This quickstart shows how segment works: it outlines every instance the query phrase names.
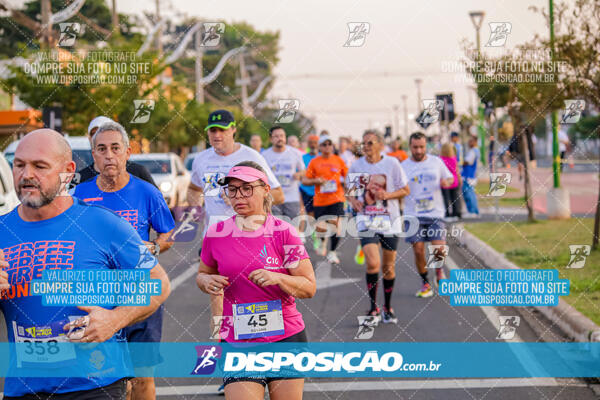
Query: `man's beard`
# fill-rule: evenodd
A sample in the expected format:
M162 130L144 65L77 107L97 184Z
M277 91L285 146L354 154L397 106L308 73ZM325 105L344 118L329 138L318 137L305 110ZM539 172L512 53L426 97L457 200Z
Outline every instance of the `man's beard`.
M51 203L55 199L59 192L61 187L60 180L56 186L50 188L46 191L42 190L39 183L37 181L28 179L22 179L17 186L16 191L17 191L17 195L22 204L26 206L34 209L38 209ZM33 185L38 189L40 194L39 198L30 198L29 194L22 194L22 185Z
M418 162L423 160L425 158L425 154L422 154L416 155L413 153L412 152L412 156L414 160Z

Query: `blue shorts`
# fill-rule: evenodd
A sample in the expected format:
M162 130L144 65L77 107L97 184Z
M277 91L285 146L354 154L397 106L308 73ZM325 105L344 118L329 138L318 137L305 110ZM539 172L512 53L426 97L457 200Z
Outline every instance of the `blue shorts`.
M444 222L440 219L417 217L419 224L417 231L414 235L406 237L405 241L408 243L438 241L443 241L446 237L446 227ZM410 221L405 219L404 224L404 231L407 232L410 228Z
M147 318L147 319L123 329L123 333L128 343L135 342L160 342L162 335L163 311L163 306L161 305L154 314ZM163 362L163 359L159 352L144 352L141 346L129 346L130 353L132 361L134 367L152 367Z

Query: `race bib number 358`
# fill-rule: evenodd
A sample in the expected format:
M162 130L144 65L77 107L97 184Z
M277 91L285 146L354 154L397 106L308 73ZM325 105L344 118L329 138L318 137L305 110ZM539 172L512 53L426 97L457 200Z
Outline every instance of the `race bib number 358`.
M43 365L56 368L63 366L65 362L74 362L76 358L74 345L67 340L66 332L62 328L69 321L58 321L45 326L32 326L26 327L19 325L13 320L13 329L16 346L17 366L22 367L24 363L33 363L37 365Z
M260 337L284 335L284 329L281 300L273 300L264 302L237 304L233 304L233 312L234 332L236 340L252 339Z

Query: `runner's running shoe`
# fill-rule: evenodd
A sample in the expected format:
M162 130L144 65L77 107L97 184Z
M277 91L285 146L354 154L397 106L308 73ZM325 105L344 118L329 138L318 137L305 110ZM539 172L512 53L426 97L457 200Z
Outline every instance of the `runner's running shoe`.
M327 254L327 261L331 264L340 264L340 261L335 251L329 251Z
M417 297L427 298L433 296L433 290L430 284L428 283L424 283L422 286L422 287L416 294Z
M365 256L361 245L359 245L358 244L357 249L355 256L355 262L359 265L363 265L365 261Z
M367 318L364 319L361 325L372 327L374 327L378 326L378 325L381 320L381 313L379 308L375 309L371 309L367 314Z
M386 310L384 306L384 310L382 314L382 322L385 324L391 323L396 324L398 323L398 320L392 308Z

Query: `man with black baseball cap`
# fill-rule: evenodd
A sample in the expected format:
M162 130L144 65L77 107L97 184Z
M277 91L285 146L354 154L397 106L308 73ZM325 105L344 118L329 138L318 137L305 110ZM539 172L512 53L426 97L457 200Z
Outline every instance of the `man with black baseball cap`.
M210 224L229 218L235 214L227 198L221 190L218 180L226 176L229 170L238 163L244 161L253 161L257 163L266 171L273 199L273 204L281 204L284 200L284 195L279 182L263 157L257 152L251 148L235 141L236 123L233 114L227 110L216 110L209 115L206 129L211 147L199 153L195 158L192 165L191 183L188 188L188 194L187 198L189 206L205 206L205 215L204 233ZM211 306L214 321L219 318L214 318L221 315L222 297L215 296L211 302Z

